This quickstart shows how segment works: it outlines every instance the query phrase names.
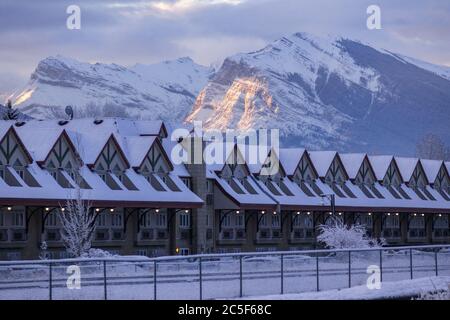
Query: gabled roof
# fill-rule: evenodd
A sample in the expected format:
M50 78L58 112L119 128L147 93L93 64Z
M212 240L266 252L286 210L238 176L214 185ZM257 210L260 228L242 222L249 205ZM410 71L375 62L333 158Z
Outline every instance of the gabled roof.
M161 151L162 156L164 157L169 166L171 170L173 170L173 166L170 159L167 154L159 139L155 136L140 136L138 137L125 137L126 144L128 148L129 160L132 167L137 168L141 167L147 155L150 151L153 146L157 145Z
M410 181L411 178L414 172L414 171L419 163L419 159L417 158L416 158L395 157L395 160L400 171L401 176L403 177L403 181L406 182Z
M249 173L251 173L250 169L245 161L245 157L244 154L237 144L233 142L212 142L206 146L205 150L208 150L208 152L204 152L204 154L208 155L210 154L209 150L221 150L219 155L215 155L214 159L217 163L208 163L212 159L204 159L207 163L207 169L212 171L219 172L223 170L229 158L233 152L240 154L244 162L243 164Z
M444 165L444 162L441 160L436 160L420 159L420 162L425 173L427 180L431 183L433 183L436 179L439 173L439 172Z
M26 148L30 153L35 161L38 162L44 161L54 145L63 132L63 128L53 128L53 130L45 128L34 128L31 130L24 126L16 129Z
M367 157L368 156L364 153L350 153L346 154L339 154L345 169L350 179L355 179L364 161Z
M445 165L448 173L450 174L450 162L445 162Z
M10 121L0 121L0 140L4 139L3 138L10 129L12 126L12 122Z
M368 156L371 165L374 171L377 180L379 181L383 180L392 161L395 161L393 156L379 155L381 156Z
M244 148L240 145L238 145L239 151L244 157L246 163L251 173L256 175L260 175L263 170L263 166L267 161L269 159L274 155L278 160L279 169L284 177L285 173L286 175L284 167L281 162L279 158L278 152L276 151L274 147L268 148L267 152L265 156L263 156L257 146L253 147L251 146L247 146Z
M331 165L336 157L340 158L339 157L338 153L335 151L312 151L308 152L314 166L319 176L320 177L324 177L327 173Z
M158 140L156 136L128 136L123 138L126 144L128 153L128 159L132 168L140 167L140 166L156 140Z
M111 140L116 147L120 155L124 161L127 168L131 167L130 166L130 164L122 148L114 134L111 134L110 136L100 149L100 150L97 154L97 156L93 162L89 163L86 164L90 167L91 167L98 161L100 157L102 152L109 142Z
M62 130L62 131L59 136L54 142L50 149L49 149L47 154L45 158L42 160L36 160L37 163L41 165L41 164L45 163L50 156L52 151L61 137L64 137L68 143L70 148L71 148L75 155L77 157L82 160L80 154L79 156L77 148L74 145L72 138L66 131L67 130Z
M292 176L297 168L301 160L304 155L309 156L305 149L301 148L294 148L290 149L284 148L280 148L279 154L280 153L279 157L285 171L288 176ZM315 168L312 169L315 170Z
M4 126L0 126L0 144L6 136L11 132L14 136L25 154L25 156L30 163L32 163L33 159L27 148L25 146L19 135L17 133L13 126L12 126L2 125Z

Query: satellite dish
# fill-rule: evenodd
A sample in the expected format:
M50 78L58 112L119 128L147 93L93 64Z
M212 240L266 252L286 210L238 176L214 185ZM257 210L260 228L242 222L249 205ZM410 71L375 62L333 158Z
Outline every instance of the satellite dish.
M73 109L69 104L67 107L66 105L65 112L68 116L70 121L71 119L72 121L74 114Z

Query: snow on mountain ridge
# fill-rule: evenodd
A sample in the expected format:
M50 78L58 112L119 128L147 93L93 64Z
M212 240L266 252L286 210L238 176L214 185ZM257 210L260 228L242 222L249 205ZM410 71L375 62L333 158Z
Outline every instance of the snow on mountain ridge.
M339 37L315 37L301 32L278 40L258 51L237 54L227 59L199 95L186 121L202 120L206 129L218 129L235 128L243 130L263 127L278 128L285 145L294 145L317 149L330 148L348 151L375 151L412 153L417 139L427 131L432 131L446 138L450 138L445 122L450 120L448 105L450 95L441 95L450 89L450 83L447 79L409 62L402 60L387 51L370 46L361 42Z
M42 118L54 117L51 111L69 104L82 107L89 103L118 105L126 111L128 116L139 118L160 119L173 124L202 120L205 129L223 129L278 128L285 145L303 146L312 149L334 148L344 151L382 152L412 154L418 137L428 131L438 134L444 139L450 139L446 123L450 122L448 103L450 99L450 83L447 69L402 56L368 44L338 36L318 37L303 33L297 33L277 40L258 51L237 54L227 58L218 70L198 65L187 57L151 65L137 64L129 68L113 64L90 64L59 56L44 59L37 67L25 89L15 97L15 104L25 113Z
M127 113L131 116L165 120L169 122L180 122L189 110L198 93L215 70L195 64L191 59L185 58L149 65L138 64L129 68L115 64L86 63L62 56L47 57L40 62L33 73L27 86L18 94L13 97L14 105L28 114L38 118L52 118L54 110L70 105L82 108L93 102L99 105L116 105L126 109Z

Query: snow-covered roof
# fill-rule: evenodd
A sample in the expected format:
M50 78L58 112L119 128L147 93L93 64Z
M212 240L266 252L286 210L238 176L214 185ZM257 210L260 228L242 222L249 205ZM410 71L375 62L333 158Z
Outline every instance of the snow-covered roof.
M281 148L279 152L280 153L279 157L282 165L285 170L287 175L293 175L301 159L305 152L305 149L301 148Z
M405 182L408 182L411 178L417 165L418 165L419 160L420 159L416 158L395 157L395 160L397 164L400 171L400 173L403 178Z
M376 177L379 181L383 180L384 177L390 165L394 158L393 156L385 155L381 155L377 156L368 156L369 160L374 171Z
M363 162L366 157L366 153L351 153L347 154L339 154L340 157L346 171L350 179L354 179L357 175L359 170L360 169Z
M335 151L311 151L310 150L309 155L316 170L319 176L320 177L324 177L328 171L333 161L337 154L337 152Z
M68 121L46 120L32 120L15 126L13 121L0 122L0 140L12 125L25 148L30 154L34 162L27 168L41 187L30 187L17 175L14 170L10 170L21 186L15 187L8 185L4 180L0 179L1 194L0 199L11 199L20 198L33 199L37 201L64 201L74 189L61 187L49 172L39 166L39 162L45 160L55 143L62 134L66 135L75 150L81 157L84 163L81 169L82 176L90 188L83 190L84 198L98 202L130 202L148 205L176 205L189 207L202 205L202 200L185 186L179 177L186 177L190 176L183 164L175 165L169 175L174 184L179 191L174 191L163 182L159 181L165 191L158 190L141 175L137 174L133 169L128 169L124 172L138 190L132 190L127 187L113 175L110 176L122 190L112 190L98 175L86 166L94 163L109 139L113 139L126 161L132 166L137 166L142 163L146 154L154 143L159 143L158 137L162 129L165 137L165 130L162 121L143 121L114 118L104 119L79 119ZM170 153L166 148L170 147L170 143L162 143L161 147L163 152ZM71 185L77 185L68 175L64 175ZM169 156L166 160L172 165Z
M440 170L444 164L442 160L436 160L420 159L423 168L428 181L431 183L434 183Z
M133 167L137 167L140 165L150 149L157 139L155 136L128 136L124 138L125 144L126 142L130 165Z
M215 180L220 190L240 208L250 208L254 209L261 208L274 208L277 206L277 202L264 192L260 188L257 183L252 176L248 177L246 181L255 192L256 193L252 193L237 179L232 177L232 183L239 188L240 192L238 192L231 186L229 182L224 179L220 178L215 172L209 172L209 177Z
M46 169L39 167L38 162L44 160L61 134L66 134L75 151L81 155L84 164L81 169L82 176L90 188L83 190L83 197L97 203L114 205L115 204L143 207L193 207L202 205L201 199L186 187L180 177L190 177L189 172L184 164L172 164L172 150L177 143L166 138L160 142L159 136L164 125L159 121L155 122L109 118L102 121L91 119L82 119L60 122L53 120L40 121L36 120L16 124L12 121L0 121L0 141L12 126L16 132L18 137L33 160L28 169L41 187L31 187L13 170L9 170L22 187L9 186L4 180L0 178L0 202L5 203L11 200L24 199L33 203L53 202L58 203L68 198L73 189L61 187ZM220 154L210 154L216 159L216 163L206 165L206 176L214 181L225 197L231 199L235 206L245 208L281 208L287 210L300 210L330 205L322 198L322 194L336 194L336 205L347 210L366 208L397 210L420 209L450 211L450 202L446 198L446 191L437 191L430 186L426 186L426 198L435 198L426 200L404 184L399 187L408 197L395 198L392 192L378 182L373 186L376 190L364 191L348 180L343 186L339 185L330 186L318 179L311 184L295 182L288 177L284 177L281 182L256 177L267 158L267 152L255 161L249 156L248 150L235 143L213 143L207 145L206 154L214 148ZM313 166L321 178L326 174L335 157L339 157L350 178L354 178L366 157L365 153L351 154L339 154L334 151L313 151L308 153L305 149L280 149L279 154L280 162L288 176L293 174L303 155L309 156ZM112 190L88 165L94 163L110 137L114 139L130 167L126 169L125 174L138 190L126 187L114 174L111 178L122 190ZM132 167L139 166L150 149L157 142L167 156L167 161L173 165L173 170L168 173L174 185L167 184L157 175L153 176L158 183L149 183L143 175L137 173ZM390 164L394 161L398 164L402 177L408 182L420 159L388 156L367 156L378 180L383 179ZM243 159L251 163L243 163L249 170L249 174L244 180L233 177L221 177L216 173L221 170L235 148ZM434 182L443 162L434 160L420 160L429 182ZM377 191L383 196L368 197L367 193ZM69 175L64 173L65 179L72 184L76 184ZM450 162L445 162L448 171L450 172Z

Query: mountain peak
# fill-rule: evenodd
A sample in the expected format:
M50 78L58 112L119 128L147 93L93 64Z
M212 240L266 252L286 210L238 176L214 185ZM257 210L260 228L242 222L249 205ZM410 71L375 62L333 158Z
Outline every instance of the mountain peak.
M278 39L260 50L248 53L240 53L226 58L219 70L197 64L189 56L153 64L140 64L130 67L124 67L116 64L86 63L59 55L46 58L40 62L26 87L14 97L15 103L22 111L39 118L55 117L53 111L71 105L88 113L92 111L88 106L94 104L109 115L120 108L122 116L164 120L172 124L202 120L204 129L223 129L278 128L284 145L299 145L313 149L338 149L343 151L400 153L411 155L420 136L429 131L441 136L443 140L450 140L448 103L450 99L450 69L432 65L336 35L316 36L302 31Z

